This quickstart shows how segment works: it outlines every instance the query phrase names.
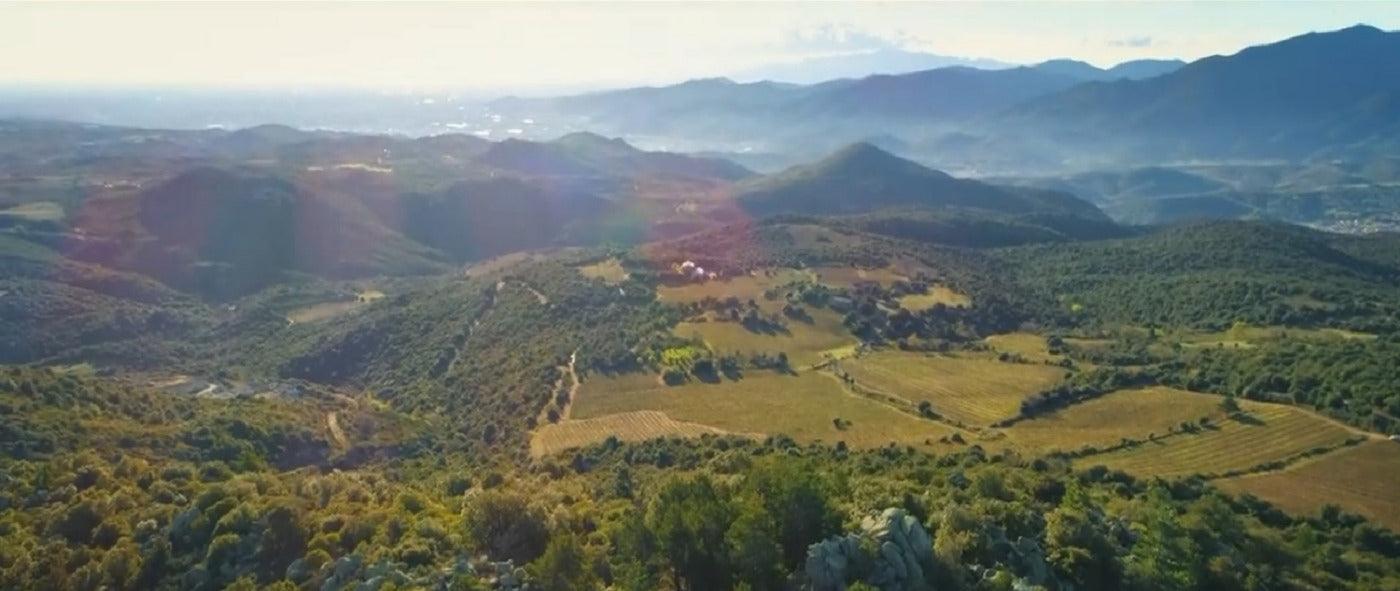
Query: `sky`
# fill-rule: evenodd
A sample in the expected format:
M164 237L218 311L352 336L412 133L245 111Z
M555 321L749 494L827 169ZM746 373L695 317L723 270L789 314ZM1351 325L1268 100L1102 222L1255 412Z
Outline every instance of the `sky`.
M698 77L723 76L775 63L890 48L1019 63L1069 57L1104 66L1138 58L1201 58L1312 31L1332 30L1363 22L1388 30L1400 29L1400 0L1367 2L1250 2L746 3L698 2L630 3L247 3L0 3L0 84L284 88L462 89L500 92L671 83Z

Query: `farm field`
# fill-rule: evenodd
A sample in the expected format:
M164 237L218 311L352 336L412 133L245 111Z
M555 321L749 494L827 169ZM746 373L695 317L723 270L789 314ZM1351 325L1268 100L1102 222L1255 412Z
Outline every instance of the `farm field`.
M677 421L659 411L633 411L580 420L571 420L543 426L534 433L530 444L532 456L539 457L603 441L612 435L623 441L638 441L667 437L697 437L707 434L726 434L723 430L693 423Z
M855 448L873 448L893 443L923 447L926 440L935 440L954 433L954 429L940 423L918 418L845 391L837 379L817 372L806 372L796 375L754 372L743 379L712 384L694 382L672 387L661 385L654 375L633 374L616 377L596 377L585 381L572 411L574 419L587 419L623 413L648 410L660 411L675 420L696 423L738 433L786 434L801 442L821 441L831 444L841 441ZM833 421L840 418L844 427L838 430Z
M1376 440L1301 462L1284 470L1215 481L1216 486L1235 494L1250 493L1295 514L1314 515L1325 505L1334 504L1346 510L1375 520L1400 532L1400 457L1400 443Z
M1267 463L1286 459L1314 448L1340 445L1356 434L1352 430L1307 411L1293 407L1241 401L1240 405L1256 422L1247 423L1231 419L1214 421L1214 426L1196 434L1180 435L1154 442L1146 442L1137 447L1084 458L1075 462L1082 467L1100 465L1142 476L1172 477L1193 474L1218 474L1234 470L1246 470Z
M1023 399L1032 394L1053 385L1063 377L1065 369L1037 364L1003 363L994 360L888 351L877 353L841 362L841 367L862 386L905 399L915 404L927 400L938 414L963 423L986 425L1016 415Z
M609 258L599 262L579 267L579 271L583 276L602 280L607 283L614 284L628 280L629 274L618 260L614 258Z
M683 338L698 337L717 353L741 353L764 352L775 354L780 351L788 353L790 365L795 368L805 368L821 362L825 352L854 346L856 340L843 325L841 317L835 313L825 309L812 309L808 311L814 321L810 324L793 320L787 321L787 333L768 334L750 331L740 323L726 321L682 322L673 329L673 333Z
M1195 422L1207 415L1217 422L1226 419L1219 406L1222 397L1161 387L1117 391L1072 405L1032 419L1020 422L1004 430L1008 441L1023 449L1049 452L1078 450L1088 446L1103 447L1117 444L1126 438L1143 440L1150 434L1163 435L1183 422Z

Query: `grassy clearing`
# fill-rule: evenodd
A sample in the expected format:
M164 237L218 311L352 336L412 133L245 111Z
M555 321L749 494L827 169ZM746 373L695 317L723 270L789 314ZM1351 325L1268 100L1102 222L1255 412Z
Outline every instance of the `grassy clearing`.
M897 281L908 280L905 276L888 267L883 268L867 269L855 267L815 267L810 270L818 282L833 287L848 288L859 283L875 282L888 287Z
M1331 328L1308 329L1304 328L1290 328L1237 324L1229 329L1215 332L1183 331L1171 333L1166 337L1180 341L1186 347L1211 347L1215 346L1236 347L1251 347L1261 342L1287 339L1316 341L1366 339L1375 339L1375 335Z
M1365 443L1302 462L1285 470L1217 481L1216 485L1230 492L1252 494L1293 513L1315 515L1324 505L1334 504L1348 511L1375 520L1396 531L1400 531L1400 443L1378 440Z
M1045 337L1031 333L1019 332L988 336L985 340L986 344L998 353L1005 353L1017 355L1026 360L1039 363L1044 362L1057 362L1064 357L1050 353Z
M464 269L464 275L468 278L484 277L507 270L516 266L544 259L545 255L537 252L522 252L511 253L480 261L474 263Z
M844 234L822 226L801 224L788 226L787 231L793 238L796 247L804 249L814 248L822 245L849 246L857 244L861 241L853 236Z
M793 376L770 373L751 372L745 379L711 384L694 382L674 387L660 386L655 376L637 374L586 380L573 409L574 419L584 419L645 410L659 411L676 420L701 424L732 432L745 433L785 434L803 442L821 441L832 444L842 441L855 448L873 448L893 443L923 447L925 440L937 440L954 432L950 427L903 413L887 406L846 392L835 378L818 372L808 372ZM844 428L838 429L833 422L840 418Z
M614 436L623 441L638 441L668 437L697 437L707 434L726 434L723 430L698 424L676 421L663 413L655 411L634 411L581 420L569 420L559 423L545 425L534 433L530 446L532 455L538 457L601 442Z
M289 312L286 317L291 323L310 323L324 320L348 313L385 296L382 291L374 290L367 290L357 294L356 299L352 300L325 302L298 308Z
M960 308L965 308L972 305L971 298L943 286L931 286L926 294L913 294L900 297L898 300L901 307L916 312L926 310L938 304L942 304L947 307Z
M1078 450L1087 446L1104 447L1120 443L1124 438L1146 440L1150 434L1163 435L1183 422L1195 422L1208 415L1214 420L1223 420L1224 414L1219 407L1222 397L1160 387L1142 389L1118 391L1096 398L1029 420L1020 422L1004 430L1010 442L1023 449L1049 452Z
M0 216L13 217L35 222L50 221L62 221L65 217L64 209L57 203L45 201L20 204L9 208L0 209Z
M1356 433L1337 423L1301 409L1285 406L1242 401L1241 406L1254 420L1247 422L1232 420L1215 421L1213 428L1194 434L1177 436L1155 442L1148 442L1133 448L1087 457L1075 463L1082 467L1101 465L1142 476L1181 476L1193 474L1218 474L1233 470L1244 470L1275 461L1284 460L1313 448L1339 445Z
M617 284L626 281L630 275L616 258L609 258L602 261L585 266L579 267L579 272L584 276L588 278L598 279L610 284Z
M791 320L787 324L787 332L771 334L752 332L739 323L727 321L683 322L673 329L674 334L683 338L699 338L718 354L732 353L747 354L757 352L775 353L786 352L793 368L805 368L823 361L825 354L854 346L856 340L845 327L840 316L828 310L814 309L809 312L813 319L812 324Z
M1064 369L1036 364L1004 363L991 360L888 351L841 362L841 367L861 385L917 403L921 401L930 401L935 412L954 420L970 424L988 424L1013 416L1018 412L1021 401L1031 394L1055 384L1064 376Z

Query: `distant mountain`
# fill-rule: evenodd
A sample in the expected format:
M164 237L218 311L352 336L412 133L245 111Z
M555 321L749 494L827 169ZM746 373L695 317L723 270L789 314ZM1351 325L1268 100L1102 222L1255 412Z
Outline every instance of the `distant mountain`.
M795 102L792 112L803 117L820 116L856 116L885 119L929 118L943 121L997 111L1029 99L1071 87L1079 81L1073 76L1024 67L998 70L983 70L965 67L950 67L898 75L875 75L856 80L839 80L815 86Z
M1142 79L1150 78L1174 72L1188 63L1178 59L1142 59L1123 62L1112 67L1107 70L1111 78Z
M736 197L741 207L755 215L790 213L816 215L865 213L888 207L963 208L1006 213L1068 213L1102 219L1103 215L1092 205L1064 193L997 187L976 181L957 178L893 155L867 143L857 143L844 148L816 163L792 168L780 173L740 183L736 188Z
M496 143L475 159L479 162L498 168L534 175L584 176L592 175L633 176L669 176L735 180L753 175L747 169L724 159L696 157L664 152L648 152L637 149L620 139L609 139L593 133L579 132L564 136L548 143L531 142L511 139Z
M1036 70L1072 77L1082 81L1107 81L1123 79L1135 80L1149 78L1172 72L1187 64L1180 60L1157 60L1147 59L1124 62L1108 69L1103 69L1085 62L1067 59L1059 59L1043 62L1030 67Z
M1107 71L1085 62L1069 59L1056 59L1039 63L1030 67L1039 71L1072 77L1078 80L1103 80L1107 75Z
M838 79L859 78L879 74L892 75L955 66L985 69L1002 69L1014 67L1014 65L990 59L955 57L890 48L882 48L873 50L810 58L792 62L772 64L734 74L732 78L742 81L768 81L809 84Z
M877 75L805 85L764 82L741 83L726 79L695 80L673 86L637 88L562 97L535 99L509 98L490 103L504 117L538 117L610 135L618 135L689 151L782 154L791 163L813 158L855 141L883 135L900 142L925 135L931 130L947 130L1034 98L1069 88L1079 82L1079 78L1027 68L986 70L964 67L949 67L895 75Z
M1234 55L1203 58L1171 73L1147 79L1084 84L1024 103L996 119L996 132L1020 137L1037 136L1054 141L1062 152L1111 150L1160 160L1167 158L1294 158L1363 152L1369 143L1393 146L1400 129L1400 35L1364 25L1327 33L1313 33L1266 45L1248 48Z

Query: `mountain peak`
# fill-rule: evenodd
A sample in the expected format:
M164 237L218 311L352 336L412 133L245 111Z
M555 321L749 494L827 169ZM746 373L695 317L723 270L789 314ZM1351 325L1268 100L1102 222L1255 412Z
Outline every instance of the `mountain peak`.
M810 171L820 175L859 176L906 175L910 174L925 175L932 173L941 174L912 161L899 157L867 141L860 141L845 146L810 166Z
M580 131L566 134L555 139L551 143L570 146L591 146L635 149L622 138L610 138L590 131Z

